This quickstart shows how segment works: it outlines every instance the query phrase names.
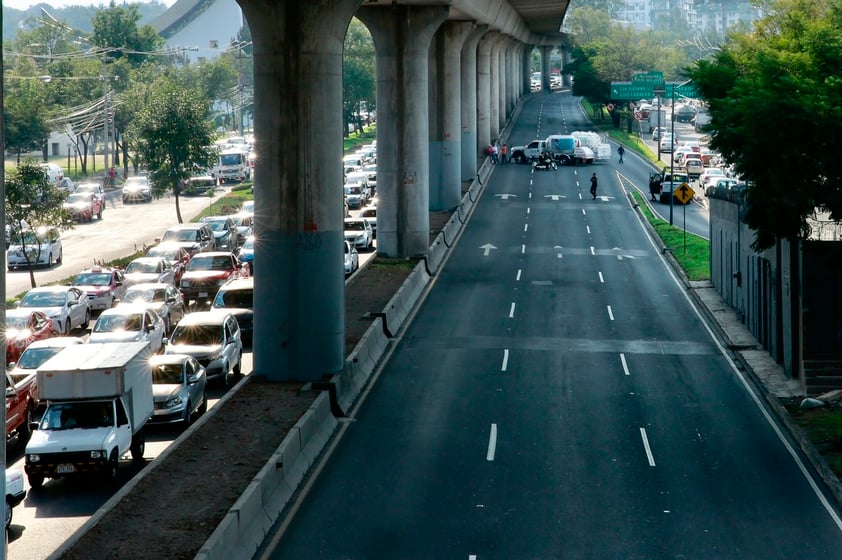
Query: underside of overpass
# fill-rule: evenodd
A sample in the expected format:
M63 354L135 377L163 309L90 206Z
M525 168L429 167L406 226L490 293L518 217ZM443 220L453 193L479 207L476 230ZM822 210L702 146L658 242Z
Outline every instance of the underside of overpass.
M378 255L406 259L427 255L429 248L429 211L451 209L458 203L462 180L475 176L483 147L496 138L520 98L530 92L529 52L539 46L546 62L551 47L565 48L566 36L560 31L569 1L513 0L394 1L326 0L308 2L239 1L251 30L254 48L255 132L259 165L255 190L256 234L254 373L276 380L316 381L340 372L344 366L344 275L341 267L344 235L342 144L342 60L345 31L355 14L371 31L376 51L378 128Z

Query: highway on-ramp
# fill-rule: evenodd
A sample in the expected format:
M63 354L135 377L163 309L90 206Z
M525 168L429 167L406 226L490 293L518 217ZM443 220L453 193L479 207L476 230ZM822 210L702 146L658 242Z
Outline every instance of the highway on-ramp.
M257 557L283 560L354 558L446 559L611 558L635 559L836 558L842 544L839 513L715 339L656 248L620 186L617 161L541 172L526 166L502 165L495 171L455 249L361 403L352 411L314 477L267 539ZM585 126L575 100L562 94L528 98L508 140L509 145ZM588 176L596 172L600 186L597 200L588 194Z

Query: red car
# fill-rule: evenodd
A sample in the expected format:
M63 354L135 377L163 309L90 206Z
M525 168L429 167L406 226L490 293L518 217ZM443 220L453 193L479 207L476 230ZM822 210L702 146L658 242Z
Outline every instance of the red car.
M21 354L32 342L52 337L58 334L54 331L52 322L42 311L20 308L18 309L10 309L6 311L6 363L17 362Z
M64 209L69 212L70 216L74 221L81 222L91 222L95 216L99 219L102 220L103 201L99 199L96 195L90 192L77 192L69 195L63 205Z

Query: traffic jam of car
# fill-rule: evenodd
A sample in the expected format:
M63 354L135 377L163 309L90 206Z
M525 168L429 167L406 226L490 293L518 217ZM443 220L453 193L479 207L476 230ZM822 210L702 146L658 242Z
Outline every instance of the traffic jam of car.
M62 284L33 287L21 295L7 312L6 335L7 390L7 434L11 445L19 445L24 457L24 472L11 470L7 482L7 526L11 521L11 509L26 498L25 478L31 488L40 488L47 479L70 478L93 471L116 477L118 461L126 455L143 457L143 425L188 426L208 409L208 388L227 389L243 372L243 353L249 349L253 338L254 201L248 200L232 214L202 217L196 222L174 224L162 231L155 244L121 267L96 264L84 267ZM351 200L346 194L343 271L347 279L361 267L361 252L374 253L376 241L376 148L371 144L344 161ZM64 248L59 227L35 227L16 234L7 230L7 261L9 270L61 266ZM71 183L68 179L65 212L77 225L102 220L108 198L98 182ZM115 442L124 428L131 444L119 445L111 452L94 450L85 464L76 464L72 458L51 463L60 452L52 447L59 439L66 449L80 449L94 429L114 432ZM129 181L117 192L125 205L154 199L148 178ZM120 364L121 378L111 394L87 393L110 370L94 365ZM86 383L61 381L80 344L99 349L75 367ZM140 360L149 367L150 390L139 388L131 364ZM130 399L123 393L131 384ZM85 426L86 433L77 432L77 426Z

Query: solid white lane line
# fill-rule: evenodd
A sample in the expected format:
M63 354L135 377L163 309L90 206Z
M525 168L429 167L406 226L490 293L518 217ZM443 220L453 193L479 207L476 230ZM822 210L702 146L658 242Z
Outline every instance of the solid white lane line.
M609 318L612 322L614 319L613 313L612 309L610 305L608 305L607 308Z
M492 422L490 430L488 447L487 454L487 461L493 461L495 457L497 436L497 425Z
M528 231L528 224L524 224L524 232Z
M599 277L600 283L604 283L604 280L602 272L601 271L598 273Z
M623 369L626 376L629 376L630 374L624 353L620 353L620 358L622 366Z
M520 281L521 277L522 270L520 268L517 272L516 279L516 281Z
M507 317L512 318L514 317L515 307L516 306L515 302L512 302L510 309L509 316Z
M504 348L504 352L502 364L501 371L507 371L507 367L509 356L509 350Z
M525 254L525 244L523 244L522 247L522 254Z
M647 435L645 429L641 427L640 432L643 443L647 457L648 462L650 467L656 467L654 459L649 443Z

